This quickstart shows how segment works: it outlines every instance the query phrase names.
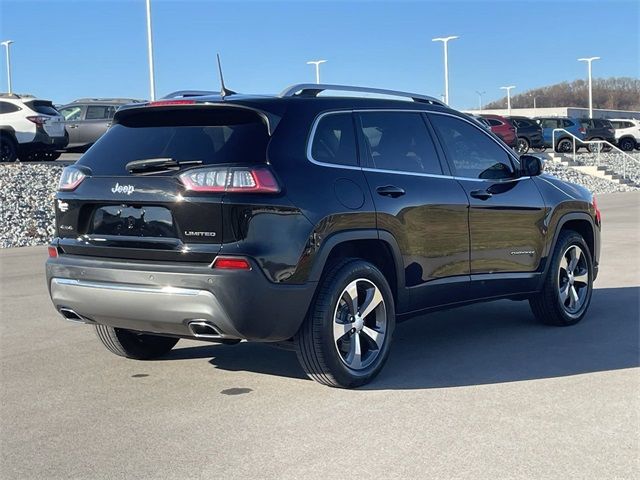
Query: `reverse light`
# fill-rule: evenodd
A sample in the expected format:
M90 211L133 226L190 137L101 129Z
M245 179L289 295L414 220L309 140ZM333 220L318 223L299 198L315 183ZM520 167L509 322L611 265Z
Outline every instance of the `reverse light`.
M74 166L69 166L64 168L59 182L58 191L74 191L87 176L81 170Z
M179 179L187 190L198 192L269 193L276 193L280 192L280 188L275 178L269 169L264 167L214 167L210 168L201 168L193 169L179 175Z
M211 266L213 268L223 269L240 270L250 270L251 268L250 264L246 259L239 257L224 257L218 256L214 261Z
M48 254L49 258L57 258L58 256L58 252L57 247L53 246L48 246Z

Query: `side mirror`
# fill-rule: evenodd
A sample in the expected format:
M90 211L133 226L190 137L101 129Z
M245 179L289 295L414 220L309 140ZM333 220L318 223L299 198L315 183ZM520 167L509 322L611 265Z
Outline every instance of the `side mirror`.
M540 175L543 171L543 167L542 160L538 157L530 155L523 155L519 158L521 166L521 176L536 176Z

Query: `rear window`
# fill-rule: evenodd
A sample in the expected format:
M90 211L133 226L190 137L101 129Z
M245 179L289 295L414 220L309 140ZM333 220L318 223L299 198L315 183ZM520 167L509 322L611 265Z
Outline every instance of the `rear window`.
M156 109L137 112L128 112L113 126L86 152L78 163L90 167L94 175L127 175L126 164L134 160L161 158L172 158L178 162L199 161L202 165L237 164L246 164L266 162L266 151L269 138L266 126L255 112L229 109L181 109L159 111Z
M515 126L519 128L523 128L535 126L531 121L527 119L516 118L512 118L510 119L509 119Z
M47 115L56 116L60 115L58 111L54 108L52 103L47 101L30 101L25 103L29 108L40 114Z

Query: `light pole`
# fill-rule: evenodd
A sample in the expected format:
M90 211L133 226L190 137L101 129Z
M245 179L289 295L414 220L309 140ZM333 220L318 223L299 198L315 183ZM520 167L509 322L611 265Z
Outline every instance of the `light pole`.
M311 61L305 62L309 65L315 65L316 77L316 84L320 84L320 67L319 69L320 64L325 63L328 61L326 60L319 60L315 61Z
M155 102L155 87L154 70L153 47L152 33L151 12L150 0L146 0L147 33L148 53L149 74L150 90L150 100Z
M433 42L439 41L443 42L444 52L444 67L445 89L445 103L449 106L449 91L448 68L448 41L459 38L459 36L450 36L448 37L441 37L432 39Z
M486 93L486 91L476 91L477 95L478 93L479 101L479 112L482 113L482 105L483 107L482 100L482 95Z
M588 78L589 100L589 118L593 118L593 114L592 91L592 63L594 60L598 60L602 57L591 57L587 58L579 58L578 61L582 61L587 62L588 66Z
M15 42L11 40L7 40L0 43L6 47L6 57L7 77L8 93L11 94L12 92L12 80L11 75L10 52L10 45Z
M507 106L509 116L511 114L511 110L510 93L511 89L515 88L515 86L503 86L499 88L507 91Z

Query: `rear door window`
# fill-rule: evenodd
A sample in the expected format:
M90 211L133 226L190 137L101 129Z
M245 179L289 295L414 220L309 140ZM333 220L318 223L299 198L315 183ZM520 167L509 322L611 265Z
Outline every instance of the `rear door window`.
M94 175L127 175L126 164L134 160L165 158L170 158L178 162L189 162L188 166L228 164L248 164L266 162L266 150L270 138L266 126L256 112L231 108L175 108L169 109L138 109L134 112L127 112L86 152L78 163L90 167ZM172 172L162 174L172 175Z
M111 119L115 113L115 109L113 106L105 105L91 105L87 107L86 120Z
M376 169L413 173L432 174L442 174L442 170L433 140L428 130L424 119L420 113L404 112L364 112L359 114L361 139L364 146L362 154L367 160L369 166Z
M556 119L542 119L540 124L542 128L558 128L558 120Z
M343 113L333 113L326 115L320 119L316 127L313 138L311 148L311 157L314 161L339 165L357 166L357 158L356 143L352 115L349 111Z
M15 112L19 111L20 109L19 107L11 103L7 102L0 102L0 114L14 113Z

